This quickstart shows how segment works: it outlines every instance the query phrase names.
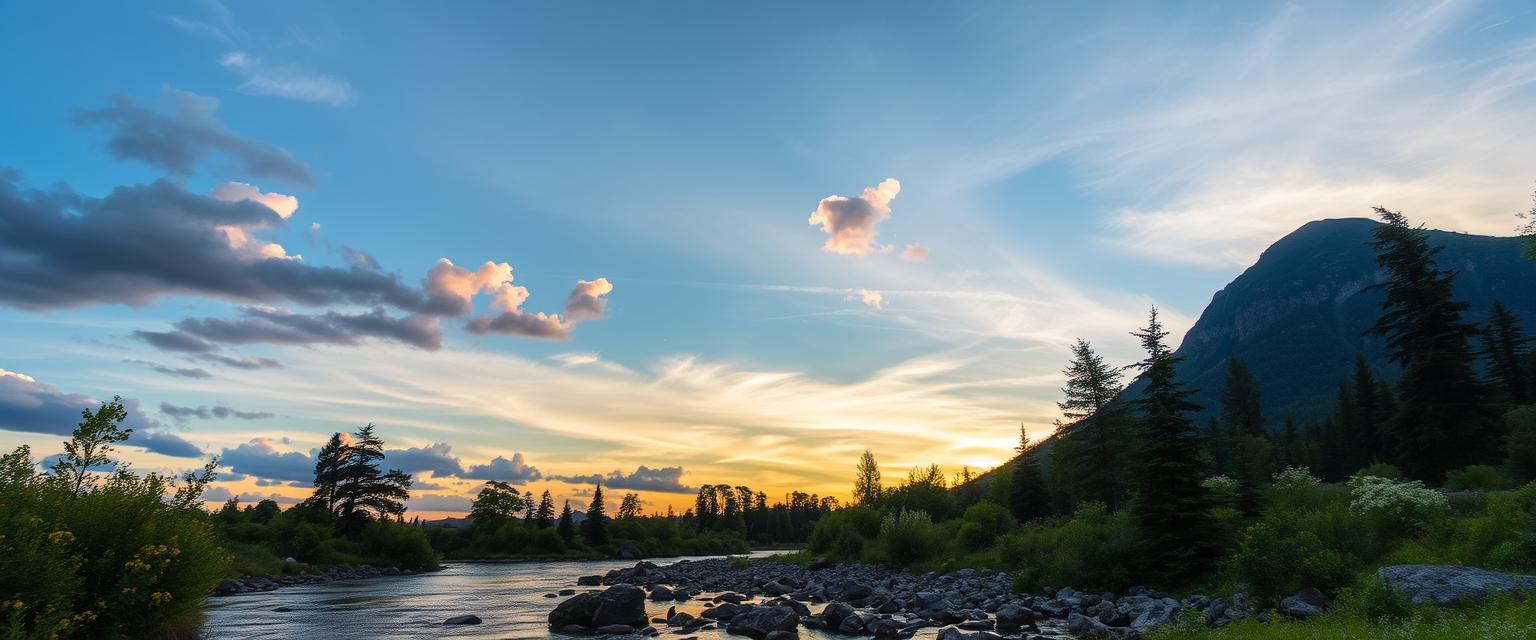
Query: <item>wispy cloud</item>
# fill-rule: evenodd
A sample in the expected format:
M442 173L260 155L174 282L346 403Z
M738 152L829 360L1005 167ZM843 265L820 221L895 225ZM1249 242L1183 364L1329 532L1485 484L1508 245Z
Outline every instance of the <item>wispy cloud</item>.
M246 77L246 81L236 89L249 94L272 96L336 106L346 105L356 101L357 93L346 80L289 66L277 66L266 64L259 58L236 50L219 59L219 64Z

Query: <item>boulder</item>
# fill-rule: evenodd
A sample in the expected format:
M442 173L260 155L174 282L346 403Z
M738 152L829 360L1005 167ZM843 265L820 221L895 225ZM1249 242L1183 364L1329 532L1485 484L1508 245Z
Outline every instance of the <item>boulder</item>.
M696 618L693 615L686 612L678 612L668 618L666 622L669 626L681 627L686 626L688 622L692 621Z
M774 631L767 635L764 640L799 640L799 636L797 632L793 631Z
M1012 604L1008 604L998 608L995 614L997 628L1004 630L1014 630L1033 625L1036 616L1032 610Z
M632 626L621 624L602 625L592 631L600 635L627 635L635 633L636 629Z
M859 616L855 615L849 615L842 620L836 627L837 632L846 635L863 635L864 625L863 619Z
M617 553L618 557L622 559L640 559L644 557L644 553L636 544L629 542L621 546Z
M877 638L895 638L902 633L904 629L902 624L894 620L887 618L880 618L869 622L865 627L865 632Z
M213 589L213 594L218 595L227 595L239 593L241 589L240 583L234 580L224 580L217 584Z
M707 609L700 614L701 617L719 620L729 620L752 609L751 605L747 605L728 603L723 603L715 607Z
M1536 577L1523 575L1512 576L1472 567L1452 565L1398 565L1382 567L1378 571L1378 575L1397 584L1414 605L1429 603L1444 607L1466 598L1476 602L1483 602L1489 594L1511 593L1517 590L1536 590Z
M855 614L852 607L843 603L835 602L826 606L823 610L821 615L826 621L832 629L836 629L842 622L846 618Z
M772 631L793 631L799 627L799 617L794 610L785 607L771 606L758 606L732 617L726 631L733 635L743 635L758 640L764 640Z
M810 615L810 611L808 607L802 603L792 600L785 600L773 603L774 605L789 608L795 611L798 616L805 617Z
M844 580L833 587L828 588L828 595L833 599L845 602L853 601L868 598L872 593L872 589L868 586L852 580Z
M558 591L558 596L565 597L571 596L575 594L575 589L562 589Z
M808 562L806 568L810 571L820 571L831 567L837 564L825 557L818 557Z
M482 623L481 619L474 615L462 615L451 617L445 620L444 625L477 625Z
M644 627L648 620L645 609L645 592L631 585L615 585L600 593L583 593L562 602L549 614L548 621L551 629L563 629L571 624L594 628L616 625L626 625L632 627Z
M655 585L651 590L648 598L652 601L670 601L674 599L675 595L673 590L663 585Z
M584 576L578 577L577 582L577 586L600 586L603 580L602 576L594 575Z
M783 584L779 581L775 580L767 583L762 586L762 591L767 594L774 596L785 595L790 593L795 590L791 587Z
M1309 587L1302 589L1295 594L1282 600L1279 608L1281 612L1291 617L1302 619L1313 617L1323 614L1327 604L1326 599L1321 592L1316 589Z

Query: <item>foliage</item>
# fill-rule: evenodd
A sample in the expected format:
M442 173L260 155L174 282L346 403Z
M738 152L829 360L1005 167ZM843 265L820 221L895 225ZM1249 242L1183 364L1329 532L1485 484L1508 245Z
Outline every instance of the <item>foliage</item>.
M1397 584L1378 575L1374 575L1361 592L1360 612L1367 620L1379 623L1387 623L1406 619L1414 613L1412 604Z
M1112 404L1123 389L1119 369L1108 366L1086 340L1079 339L1072 347L1072 358L1063 373L1067 376L1067 386L1063 388L1064 400L1058 403L1066 422L1057 422L1057 446L1052 449L1054 470L1060 485L1070 493L1075 501L1099 500L1116 509L1123 498L1125 481L1120 463L1126 453L1126 422L1123 407Z
M603 545L608 541L607 526L608 525L601 485L597 483L594 487L593 496L582 525L582 533L585 540L592 545Z
M908 566L924 561L936 554L938 541L932 526L932 520L926 512L919 510L910 511L903 509L885 516L880 525L877 550L874 559L888 565L897 566Z
M1525 482L1536 481L1536 405L1528 405L1511 410L1504 415L1508 433L1505 467L1508 473L1518 481Z
M1445 513L1448 507L1446 499L1443 495L1427 488L1420 481L1398 482L1375 476L1358 475L1348 482L1351 492L1350 512L1356 515L1366 515L1382 520L1385 527L1411 529L1423 527L1433 519Z
M1038 453L1028 445L1027 435L1023 435L1021 427L1020 457L1012 466L1005 466L999 470L1003 475L996 476L993 482L1000 482L1005 479L1012 485L1007 488L1008 502L998 504L1006 504L1014 518L1023 521L1045 516L1051 513L1050 499L1039 464Z
M881 483L881 473L874 457L869 450L864 450L856 469L856 475L853 493L853 499L857 504L872 505L876 504L883 495L883 489Z
M1532 339L1521 327L1518 315L1503 305L1496 297L1491 304L1489 321L1480 330L1481 345L1480 354L1488 363L1487 374L1503 401L1510 406L1517 406L1536 401L1531 393L1530 378L1534 372L1527 370L1524 356Z
M139 475L108 457L110 444L127 440L129 432L115 428L127 414L117 399L88 412L66 446L66 454L51 474L38 474L29 448L23 446L0 458L0 538L6 549L0 556L0 605L6 613L6 637L30 638L69 637L102 638L138 637L195 625L208 592L223 575L228 561L197 498L212 478L212 465L184 475L179 481L154 473ZM91 469L103 466L113 469L103 475Z
M862 556L866 542L878 538L883 517L880 511L868 505L860 503L831 513L817 521L809 541L811 551L842 560L858 560Z
M1498 469L1487 465L1473 465L1464 469L1447 472L1445 483L1445 488L1454 491L1496 491L1510 488L1511 481L1500 473Z
M969 551L977 551L991 546L998 536L1008 533L1018 526L1018 522L1009 511L1004 507L987 502L980 502L968 508L963 517L963 522L957 535L962 545Z
M1279 600L1304 587L1313 587L1329 592L1353 584L1355 560L1326 545L1318 535L1306 529L1293 513L1277 510L1264 520L1247 528L1236 553L1227 561L1225 569L1236 582L1248 584L1248 594L1267 607L1277 605Z
M487 482L472 504L469 517L475 527L493 531L512 521L516 513L524 508L523 500L517 489L504 482L492 480Z
M1536 625L1536 597L1498 596L1481 605L1446 609L1401 607L1404 601L1396 600L1388 607L1378 595L1360 596L1335 602L1324 615L1308 620L1293 620L1277 617L1268 622L1247 620L1216 629L1206 629L1201 616L1200 623L1161 627L1144 636L1148 640L1294 640L1298 639L1407 640L1502 640L1531 637ZM1372 600L1372 613L1391 612L1387 615L1369 616L1363 601Z
M1046 586L1068 586L1089 591L1124 589L1132 584L1132 572L1140 544L1138 533L1128 510L1110 513L1103 503L1087 502L1079 505L1072 518L1063 522L1029 525L1000 538L997 543L1004 567L1015 576L1014 589L1020 591L1037 591Z

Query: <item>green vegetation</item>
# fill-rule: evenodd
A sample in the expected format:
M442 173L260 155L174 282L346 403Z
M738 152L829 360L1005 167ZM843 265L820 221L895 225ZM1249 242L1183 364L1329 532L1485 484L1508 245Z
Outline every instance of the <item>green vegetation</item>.
M1241 621L1220 629L1207 629L1201 615L1193 616L1183 624L1157 629L1145 636L1149 640L1331 640L1345 638L1355 640L1500 640L1529 637L1536 626L1536 598L1506 596L1496 597L1482 605L1442 610L1431 606L1415 608L1403 601L1383 605L1381 597L1372 598L1363 593L1360 598L1338 599L1324 615L1305 621L1295 621L1275 616L1271 622Z
M124 638L195 631L200 622L200 609L211 588L225 575L228 559L197 499L213 476L215 462L178 480L152 473L140 475L112 458L113 444L128 440L132 430L119 428L127 414L119 398L86 412L59 460L48 473L40 473L26 445L0 458L0 612L0 638Z

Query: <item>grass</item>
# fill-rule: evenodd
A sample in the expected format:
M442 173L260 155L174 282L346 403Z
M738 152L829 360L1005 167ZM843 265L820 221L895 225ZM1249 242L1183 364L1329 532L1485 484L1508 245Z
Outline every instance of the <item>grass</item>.
M1149 640L1471 640L1499 640L1536 637L1536 598L1516 596L1499 596L1482 605L1443 609L1427 606L1416 609L1411 617L1397 622L1372 621L1348 603L1339 603L1328 614L1304 621L1284 619L1272 612L1273 622L1266 623L1248 620L1214 630L1203 627L1203 616L1189 618L1182 624L1159 629L1145 636Z

